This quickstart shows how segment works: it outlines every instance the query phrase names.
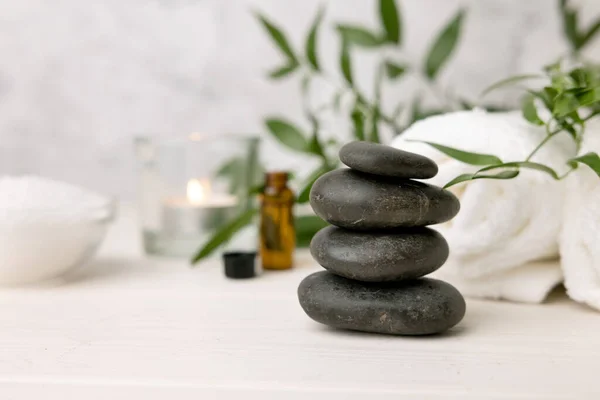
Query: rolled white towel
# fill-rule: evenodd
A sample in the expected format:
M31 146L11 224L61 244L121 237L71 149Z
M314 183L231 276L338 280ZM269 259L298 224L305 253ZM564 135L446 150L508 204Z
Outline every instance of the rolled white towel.
M600 311L600 179L592 170L585 166L582 166L568 177L566 185L566 198L564 212L564 220L559 241L562 268L568 295L574 300L588 305ZM591 151L600 152L600 120L596 119L589 122L586 131L585 139L582 145L581 155Z
M451 187L461 202L461 211L452 221L433 227L442 233L449 242L451 254L447 263L437 274L460 287L466 295L476 297L501 298L513 301L540 302L561 279L558 262L538 264L539 260L555 259L558 255L558 241L564 198L564 182L558 182L538 171L524 170L518 177L510 181L481 179ZM497 155L504 162L524 160L546 134L544 129L530 124L522 118L519 112L499 113L488 113L482 110L474 110L451 113L432 117L416 123L393 142L393 146L430 157L439 165L440 173L428 182L441 186L460 174L473 172L480 168L454 160L428 145L409 140L428 141L467 151ZM552 167L560 173L566 170L565 161L575 153L575 146L569 138L558 135L541 149L532 160ZM526 281L529 291L524 286Z

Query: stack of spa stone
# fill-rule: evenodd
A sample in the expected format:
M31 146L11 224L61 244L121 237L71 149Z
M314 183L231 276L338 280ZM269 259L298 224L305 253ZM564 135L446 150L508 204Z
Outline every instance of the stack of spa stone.
M458 323L464 317L465 305L463 297L455 288L446 282L422 277L440 268L447 259L449 252L447 242L439 233L425 226L448 221L459 212L459 200L451 193L441 188L412 180L431 178L437 174L437 165L428 158L382 145L365 142L351 142L340 150L340 160L349 167L328 172L316 181L310 193L310 203L316 214L331 224L317 233L310 244L311 252L316 261L327 270L307 276L299 286L298 293L301 306L310 317L318 322L338 328L399 335L423 335L443 332Z

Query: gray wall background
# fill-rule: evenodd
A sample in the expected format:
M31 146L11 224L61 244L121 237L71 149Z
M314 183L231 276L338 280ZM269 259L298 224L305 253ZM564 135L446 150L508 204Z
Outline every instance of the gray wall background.
M36 173L78 184L127 199L132 198L134 189L132 139L137 134L181 135L193 132L262 132L262 118L268 114L281 114L302 123L297 78L275 84L265 79L265 71L280 62L279 55L252 16L251 8L259 9L286 28L294 44L299 47L320 2L312 0L99 0L92 2L76 0L2 0L0 7L0 174ZM467 7L468 15L459 50L441 78L441 84L473 99L487 85L507 75L534 71L565 51L554 0L401 0L405 23L405 46L400 50L388 50L401 60L421 60L432 38L460 7ZM327 2L327 14L319 50L325 65L335 76L339 42L330 27L333 21L355 22L373 26L377 23L376 2L371 0L333 0ZM311 165L300 156L288 152L267 138L262 156L270 167L306 170ZM355 58L358 84L367 92L372 78L375 54L364 51ZM414 76L399 84L386 88L387 100L398 100L411 95L419 86L419 76ZM584 23L600 15L600 1L581 0L574 3L584 11ZM326 127L327 134L344 136L347 129L342 122L333 119ZM587 49L590 56L598 55L599 42ZM326 97L328 88L316 87L316 96ZM511 94L498 94L495 100L509 102ZM428 93L428 102L435 103L435 95Z

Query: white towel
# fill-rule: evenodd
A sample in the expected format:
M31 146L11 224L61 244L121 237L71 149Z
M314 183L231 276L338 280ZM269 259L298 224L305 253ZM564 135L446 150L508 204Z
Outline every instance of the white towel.
M562 273L557 260L530 262L509 270L476 278L466 278L457 274L458 268L448 263L435 273L434 277L450 282L460 290L464 295L471 297L527 303L542 303L552 288L562 281Z
M561 263L568 295L573 299L600 310L600 178L588 167L583 165L567 178L565 208L563 225L560 237L560 247ZM596 119L588 122L580 154L584 154L590 151L600 152L600 120Z
M523 302L541 302L552 288L562 280L558 262L537 263L538 261L555 259L558 255L558 238L564 201L564 182L558 182L540 171L523 170L517 178L510 180L477 180L461 184L450 188L461 200L461 211L452 221L433 227L441 232L449 242L451 254L447 263L436 275L455 284L468 296L501 299ZM432 142L467 151L497 155L504 162L524 160L546 134L544 129L532 125L523 119L519 112L501 113L489 113L479 110L450 113L432 117L416 123L393 142L393 146L430 157L439 165L440 172L428 182L441 186L460 174L473 172L480 168L457 161L425 144L406 141L419 140ZM558 134L531 159L555 168L559 173L566 170L565 161L575 153L575 146L569 138Z

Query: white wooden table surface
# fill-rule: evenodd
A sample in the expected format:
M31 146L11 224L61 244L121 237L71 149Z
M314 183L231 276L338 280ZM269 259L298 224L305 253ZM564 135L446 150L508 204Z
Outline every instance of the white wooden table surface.
M112 229L97 259L54 284L36 288L0 290L0 399L178 399L372 399L600 399L600 314L565 300L564 294L555 294L547 304L538 306L468 300L467 315L461 324L444 336L415 338L394 337L337 331L310 321L297 303L296 288L301 278L319 268L304 254L293 271L269 273L253 280L233 281L224 278L219 263L209 262L191 270L186 262L142 257L134 219L126 212Z

